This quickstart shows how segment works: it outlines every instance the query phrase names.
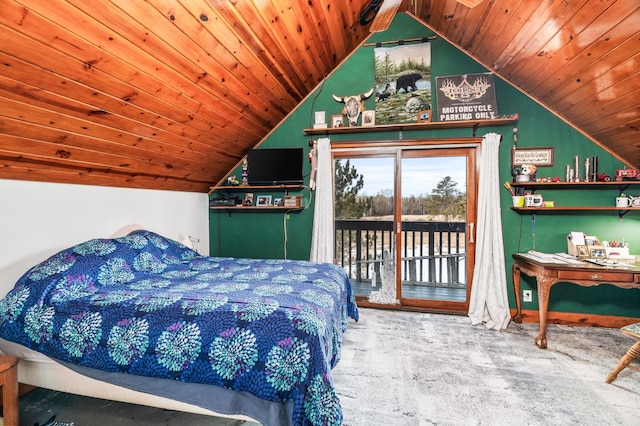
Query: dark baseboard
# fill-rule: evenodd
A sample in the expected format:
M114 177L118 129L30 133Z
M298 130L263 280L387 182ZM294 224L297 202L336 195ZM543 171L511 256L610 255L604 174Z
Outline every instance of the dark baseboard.
M547 324L558 324L572 326L602 327L611 328L620 328L627 325L640 322L640 318L601 315L576 313L556 312L547 312ZM539 323L539 314L538 310L522 310L522 322L526 322ZM516 312L516 309L511 309L512 319Z

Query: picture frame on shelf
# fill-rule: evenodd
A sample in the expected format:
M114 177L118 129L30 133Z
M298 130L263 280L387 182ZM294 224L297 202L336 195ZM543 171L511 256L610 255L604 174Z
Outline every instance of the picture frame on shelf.
M433 110L420 110L418 114L418 123L421 123L432 122L432 114Z
M375 110L366 110L362 112L362 126L366 127L375 126Z
M243 201L243 206L253 206L254 200L254 194L252 193L245 193L245 195Z
M314 123L313 128L326 128L327 126L325 115L325 111L315 111L315 119Z
M331 115L331 127L333 128L337 128L344 127L344 116L341 114L335 114Z
M283 204L285 207L300 208L302 205L302 197L298 195L285 195L283 198Z
M284 202L283 198L275 198L273 201L273 205L276 206L284 206Z
M257 198L256 202L256 206L260 207L264 207L271 206L272 200L272 196L270 195L258 195Z

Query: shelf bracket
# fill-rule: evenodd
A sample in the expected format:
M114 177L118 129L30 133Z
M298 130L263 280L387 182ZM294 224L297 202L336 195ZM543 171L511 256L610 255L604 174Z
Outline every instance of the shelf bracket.
M628 189L630 185L628 184L624 184L620 183L619 186L619 193L621 194Z
M478 128L479 128L479 123L476 123L472 128L472 137L476 137L476 133Z

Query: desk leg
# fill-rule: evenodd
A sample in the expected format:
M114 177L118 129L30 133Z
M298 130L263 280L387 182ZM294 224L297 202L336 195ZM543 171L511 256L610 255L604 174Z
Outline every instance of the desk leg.
M514 286L515 293L516 309L517 310L516 315L512 318L514 322L518 323L522 323L521 304L521 272L518 266L514 263L512 266L512 278Z
M549 296L551 286L556 282L552 279L541 277L537 277L538 295L539 311L540 333L536 339L536 346L541 349L546 349L547 347L546 331Z

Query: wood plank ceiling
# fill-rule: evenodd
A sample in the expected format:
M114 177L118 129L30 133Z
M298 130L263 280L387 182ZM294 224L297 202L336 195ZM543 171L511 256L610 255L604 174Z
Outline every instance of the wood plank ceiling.
M101 0L0 0L0 178L205 192L235 166L248 149L259 143L304 97L369 35L369 29L359 24L359 15L371 0ZM414 14L442 36L463 49L494 72L521 88L593 139L633 165L640 168L640 3L634 0L485 0L471 9L455 0L405 0L399 11Z

